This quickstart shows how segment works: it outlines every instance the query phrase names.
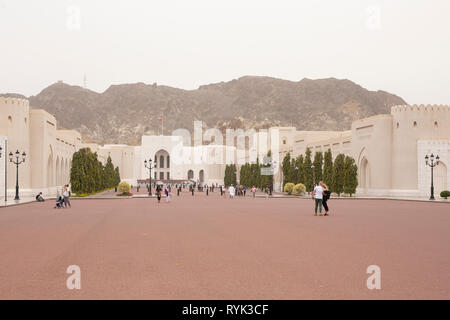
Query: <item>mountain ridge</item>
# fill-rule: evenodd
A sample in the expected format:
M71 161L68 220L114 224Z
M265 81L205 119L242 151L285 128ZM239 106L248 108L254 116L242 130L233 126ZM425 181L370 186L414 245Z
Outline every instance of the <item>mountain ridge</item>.
M352 121L374 115L390 112L390 106L407 103L398 96L382 90L370 91L348 79L327 78L323 79L311 79L305 78L297 82L263 76L244 76L234 80L201 85L197 89L187 90L158 84L130 83L111 85L102 93L80 87L58 82L43 89L39 94L29 97L31 107L43 109L56 116L59 124L63 127L80 131L84 141L100 143L125 143L138 146L142 134L154 134L160 131L159 116L164 118L164 134L170 134L174 129L183 128L192 130L194 120L202 120L206 127L217 127L222 130L229 128L266 128L272 126L294 126L301 130L344 130L350 128Z

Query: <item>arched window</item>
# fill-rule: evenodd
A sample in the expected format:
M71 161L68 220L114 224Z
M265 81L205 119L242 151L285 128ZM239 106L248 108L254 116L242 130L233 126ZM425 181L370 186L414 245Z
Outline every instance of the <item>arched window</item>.
M413 123L413 127L416 128L417 126L417 121L414 121Z
M397 129L399 128L399 123L398 121L396 125Z
M170 156L167 156L167 166L165 167L170 168Z
M12 124L12 117L10 116L8 116L8 120L9 124Z
M438 123L436 120L434 123L434 127L437 128L438 128Z
M160 168L164 168L164 157L162 154L160 157Z
M157 156L155 155L154 160L154 164L156 168L157 165Z

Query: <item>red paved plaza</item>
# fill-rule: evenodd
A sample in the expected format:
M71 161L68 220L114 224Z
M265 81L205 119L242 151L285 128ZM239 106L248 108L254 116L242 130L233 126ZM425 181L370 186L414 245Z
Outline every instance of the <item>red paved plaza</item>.
M450 204L380 200L330 200L329 204L336 216L324 217L312 217L313 201L289 198L281 199L223 199L216 192L208 196L196 194L194 199L186 192L168 204L147 198L123 199L72 200L72 209L53 210L53 201L35 203L0 209L0 299L251 299L450 299ZM81 290L68 290L66 286L66 270L69 265L78 265L81 269ZM366 286L368 265L378 265L381 269L381 290L369 290Z

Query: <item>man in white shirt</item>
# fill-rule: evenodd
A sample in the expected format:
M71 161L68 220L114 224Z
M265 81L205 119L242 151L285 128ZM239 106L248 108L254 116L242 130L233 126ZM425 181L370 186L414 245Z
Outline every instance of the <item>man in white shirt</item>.
M229 188L229 190L230 198L234 198L235 194L235 189L233 185L232 184Z
M322 180L321 182L320 180L319 185L315 186L315 187L313 191L313 195L315 200L315 216L317 216L317 213L319 207L320 215L322 215L322 208L323 194L324 190L322 186L323 184Z

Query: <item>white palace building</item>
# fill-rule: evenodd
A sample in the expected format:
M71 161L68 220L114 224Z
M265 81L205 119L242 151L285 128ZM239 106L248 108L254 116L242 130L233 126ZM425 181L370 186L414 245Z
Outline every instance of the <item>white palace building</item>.
M300 131L293 127L273 127L266 130L241 132L229 131L224 137L218 130L202 128L200 121L194 123L194 133L192 138L187 130L179 129L170 136L155 135L142 137L141 146L84 144L79 133L73 130L58 130L56 118L44 110L30 108L27 100L0 96L0 145L1 149L0 168L0 200L4 195L6 180L8 197L14 197L16 181L16 166L9 161L8 152L26 153L25 162L19 165L20 197L29 197L41 192L48 196L55 195L58 188L69 183L72 154L81 148L88 147L104 162L110 155L115 166L119 167L122 180L135 184L149 179L149 170L144 167L144 160L151 160L156 167L152 169L152 179L167 181L189 180L207 184L217 183L222 185L226 163L236 163L239 181L239 166L246 162L263 161L264 156L271 150L274 173L274 190L280 191L282 178L281 161L288 151L295 157L304 153L308 146L313 152L331 149L334 157L340 153L352 156L358 165L359 185L357 195L422 197L429 194L431 175L430 168L425 165L425 156L433 154L440 156L440 163L434 170L435 194L450 187L450 107L441 105L408 105L391 107L391 114L378 115L353 122L350 131ZM5 165L7 170L7 179L5 179Z

